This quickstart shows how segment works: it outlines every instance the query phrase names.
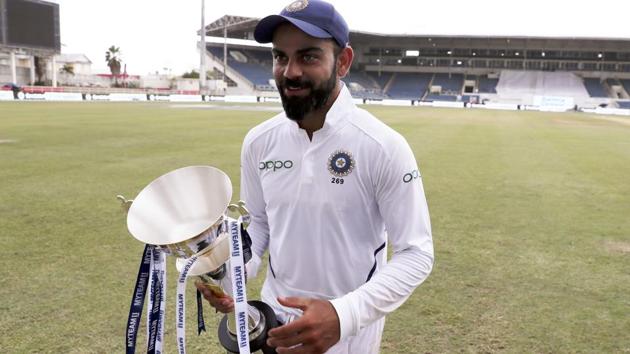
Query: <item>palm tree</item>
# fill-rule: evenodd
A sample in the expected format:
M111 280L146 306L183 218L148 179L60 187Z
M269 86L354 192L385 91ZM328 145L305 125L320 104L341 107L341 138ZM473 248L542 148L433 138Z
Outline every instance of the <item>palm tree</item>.
M111 73L115 76L120 75L121 64L122 60L120 57L120 48L112 45L107 51L105 58L108 66L109 66Z
M33 84L45 85L43 80L44 80L46 72L46 62L45 58L37 56L35 56L34 60L35 70L37 77L37 82Z
M70 75L74 75L74 67L73 65L69 63L65 63L61 69L60 70L61 73L65 73Z

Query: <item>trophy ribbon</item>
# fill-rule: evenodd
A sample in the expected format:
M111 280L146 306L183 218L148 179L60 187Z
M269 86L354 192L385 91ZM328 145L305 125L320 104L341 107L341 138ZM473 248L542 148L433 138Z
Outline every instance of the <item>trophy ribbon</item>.
M149 283L149 302L146 311L150 311L147 320L147 339L148 337L147 353L152 354L161 354L163 346L164 320L165 316L166 280L166 267L165 254L159 249L155 247L151 250L152 255L151 260L151 280Z
M147 348L147 353L161 353L163 340L165 300L166 281L165 272L165 261L163 253L156 249L155 246L146 244L137 276L136 284L132 299L127 323L126 344L126 354L135 354L137 334L140 324L146 295L148 290L149 303L148 301L147 337L148 341Z
M201 335L201 332L205 332L206 331L204 318L203 315L203 311L202 296L201 291L197 290L197 316L198 322L197 320L198 326L198 335Z
M232 246L230 252L230 272L233 292L235 320L237 332L237 341L240 354L250 354L248 323L247 298L245 283L245 269L242 255L241 232L240 224L243 220L239 217L238 221L234 220L229 222L229 226ZM177 302L176 313L177 323L176 325L177 331L178 354L186 354L185 333L185 295L186 281L190 270L198 259L198 256L191 256L182 268L178 279L177 292L176 296Z
M234 221L230 222L230 230L232 246L230 252L231 256L230 261L230 271L232 284L234 304L234 310L237 335L237 341L240 354L250 354L248 322L248 310L247 297L245 283L245 268L242 254L243 252L241 241L242 240L241 229L242 217L239 217L238 221Z
M185 341L185 292L187 276L189 271L197 260L198 256L193 256L187 260L179 275L176 296L177 303L176 312L176 326L178 350L179 354L186 354Z
M141 319L148 279L150 274L151 254L149 250L155 246L146 244L144 249L141 263L139 269L132 299L127 323L126 344L126 354L134 354L135 350L137 334Z

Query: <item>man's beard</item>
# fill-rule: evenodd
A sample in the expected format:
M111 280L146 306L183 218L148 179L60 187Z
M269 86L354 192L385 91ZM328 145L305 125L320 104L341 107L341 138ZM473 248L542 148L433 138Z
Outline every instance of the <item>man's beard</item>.
M314 111L321 109L327 102L336 85L336 67L334 67L331 75L327 81L323 82L320 87L315 88L314 83L310 80L303 78L299 80L294 80L283 77L282 82L275 81L279 91L286 116L292 120L297 121L303 120L305 116ZM290 97L286 96L284 89L287 87L306 88L310 91L308 95L303 97L296 96Z

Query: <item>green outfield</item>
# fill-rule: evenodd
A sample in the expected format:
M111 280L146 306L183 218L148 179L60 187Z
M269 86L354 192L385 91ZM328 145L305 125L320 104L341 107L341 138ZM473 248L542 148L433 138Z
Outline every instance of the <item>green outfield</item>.
M551 113L371 106L367 108L406 137L419 161L431 214L436 257L433 273L403 306L387 318L382 353L630 353L630 118L607 119L578 113ZM274 114L246 104L209 110L198 104L177 107L164 103L52 103L0 102L0 351L4 353L123 353L126 319L143 245L129 236L116 194L132 198L152 179L175 168L191 165L214 165L230 174L238 196L240 143L248 129ZM208 333L197 337L193 285L189 282L187 314L188 348L190 353L222 353L214 329L220 317L205 306ZM175 268L170 261L167 308L166 352L175 353ZM259 279L248 285L249 298L258 298Z

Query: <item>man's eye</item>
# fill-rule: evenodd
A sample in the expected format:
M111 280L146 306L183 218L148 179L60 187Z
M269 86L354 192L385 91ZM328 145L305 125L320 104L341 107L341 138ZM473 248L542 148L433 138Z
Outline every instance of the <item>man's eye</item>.
M315 61L317 58L315 56L309 55L304 55L303 57L303 61L307 63Z

